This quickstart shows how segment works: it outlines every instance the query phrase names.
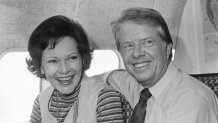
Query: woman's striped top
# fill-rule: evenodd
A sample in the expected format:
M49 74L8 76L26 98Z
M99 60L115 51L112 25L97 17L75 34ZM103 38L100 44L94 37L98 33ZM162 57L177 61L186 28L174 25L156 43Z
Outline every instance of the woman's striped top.
M117 91L116 91L111 87L106 87L100 91L98 98L96 113L97 122L100 123L107 123L112 121L118 123L123 123L125 119L124 118L122 105L121 100L121 94ZM56 118L57 118L60 123L63 122L76 98L78 96L79 90L80 87L78 87L74 93L73 95L64 95L57 92L57 90L54 91L50 99L49 104L49 112ZM31 115L30 120L31 123L41 123L41 117L39 100L39 96L38 95L36 99L35 99ZM59 96L56 95L58 94Z

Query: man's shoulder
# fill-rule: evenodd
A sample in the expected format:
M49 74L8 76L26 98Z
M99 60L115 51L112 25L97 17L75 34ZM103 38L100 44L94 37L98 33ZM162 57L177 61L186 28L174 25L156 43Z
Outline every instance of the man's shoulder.
M170 94L177 100L183 100L183 103L189 103L190 105L192 104L196 106L200 106L203 104L201 103L212 105L214 105L216 98L216 96L212 90L200 81L194 78L187 74L183 73L183 76L181 81L176 88L172 89L174 90L173 94Z
M214 96L214 92L205 84L195 78L191 76L186 74L187 75L185 75L187 79L186 80L187 88L188 88L193 91L198 95L202 96L206 98L213 96Z
M117 69L119 70L115 70L110 73L108 77L110 80L117 81L123 81L127 82L127 81L131 82L132 81L137 81L124 69Z

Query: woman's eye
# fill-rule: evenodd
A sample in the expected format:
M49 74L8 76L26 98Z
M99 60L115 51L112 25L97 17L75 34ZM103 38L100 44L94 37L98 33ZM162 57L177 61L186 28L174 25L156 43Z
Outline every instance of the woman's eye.
M48 63L57 63L57 60L48 60Z
M71 56L70 59L73 60L77 59L78 57L76 54L75 56Z

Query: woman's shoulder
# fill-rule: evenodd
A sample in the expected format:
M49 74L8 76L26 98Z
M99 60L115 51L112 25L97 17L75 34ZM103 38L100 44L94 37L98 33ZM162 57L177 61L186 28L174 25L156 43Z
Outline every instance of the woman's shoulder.
M108 87L103 88L100 92L98 96L97 105L97 121L100 122L104 122L108 121L115 122L128 122L130 118L130 115L132 111L132 109L129 103L125 97L118 91L111 86L106 86ZM107 118L105 118L105 115L107 115Z
M39 100L44 100L45 98L49 98L52 94L54 90L54 87L52 86L47 87L45 90L44 90L38 94Z
M93 76L91 77L84 77L81 82L81 90L79 91L86 91L87 93L91 93L98 92L103 89L103 88L107 86L103 81L102 77L100 76Z
M52 91L54 90L54 87L50 85L50 86L46 88L42 91L39 93L39 96Z

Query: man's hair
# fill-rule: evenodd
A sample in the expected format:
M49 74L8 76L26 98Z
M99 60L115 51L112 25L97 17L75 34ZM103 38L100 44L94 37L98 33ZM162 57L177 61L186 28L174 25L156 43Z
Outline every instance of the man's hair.
M112 31L113 31L116 42L117 49L120 50L120 43L118 37L117 39L117 34L120 30L120 25L126 22L132 22L141 25L149 25L157 27L160 27L162 31L162 33L160 33L160 36L164 42L165 41L168 44L173 44L173 42L169 31L168 28L167 24L161 14L156 10L148 8L142 8L138 7L136 8L131 8L124 10L119 18L111 23L112 27ZM172 57L172 50L169 58L170 60Z

